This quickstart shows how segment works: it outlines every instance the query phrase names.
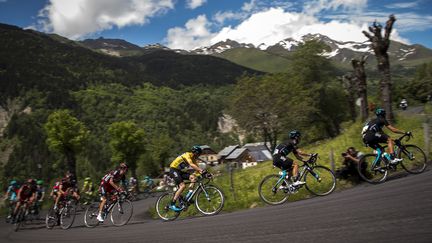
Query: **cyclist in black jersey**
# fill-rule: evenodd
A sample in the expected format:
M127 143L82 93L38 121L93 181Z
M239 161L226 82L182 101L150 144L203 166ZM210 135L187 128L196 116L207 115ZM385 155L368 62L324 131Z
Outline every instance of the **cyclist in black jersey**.
M370 121L364 126L362 132L363 142L368 146L374 149L381 148L380 143L387 143L388 154L386 154L387 158L391 164L395 164L403 160L395 157L394 150L394 141L382 130L384 126L388 128L392 132L400 134L406 134L404 133L410 134L410 132L404 132L396 128L389 123L385 117L387 112L382 108L378 108L375 112L377 118Z
M298 180L298 164L292 159L287 156L292 152L296 158L303 161L303 156L310 156L310 154L300 151L297 146L300 142L301 134L298 130L294 130L289 133L289 139L285 142L278 145L276 147L273 154L273 165L283 170L287 170L293 177L294 182L293 185L295 186L305 184L305 182Z

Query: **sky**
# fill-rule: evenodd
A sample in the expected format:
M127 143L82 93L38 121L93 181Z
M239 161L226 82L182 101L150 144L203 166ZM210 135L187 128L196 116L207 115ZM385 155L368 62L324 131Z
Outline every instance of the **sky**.
M361 33L376 20L384 26L389 14L394 14L397 18L390 38L407 44L420 44L432 49L432 0L399 0L394 1L386 0L375 1L369 0L0 0L0 22L47 33L55 33L74 40L100 37L122 39L140 46L159 43L174 49L184 49L189 50L210 45L229 39L244 43L251 43L257 46L261 44L272 45L286 38L300 39L304 35L310 33L319 33L339 41L367 41L366 37Z

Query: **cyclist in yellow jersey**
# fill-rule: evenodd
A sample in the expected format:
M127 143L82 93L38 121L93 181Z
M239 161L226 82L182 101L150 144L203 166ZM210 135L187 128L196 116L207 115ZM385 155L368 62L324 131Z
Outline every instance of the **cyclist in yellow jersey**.
M201 160L198 157L201 155L202 151L201 147L197 146L193 146L190 152L186 152L179 156L173 161L171 162L170 167L170 175L178 186L178 189L175 194L171 203L170 208L174 211L181 211L182 209L176 206L176 202L180 197L182 193L186 187L186 185L183 180L189 180L192 182L188 188L193 188L194 184L196 181L196 176L184 170L188 169L186 168L192 167L195 171L201 174L205 174L205 170L201 169L197 164L197 160Z

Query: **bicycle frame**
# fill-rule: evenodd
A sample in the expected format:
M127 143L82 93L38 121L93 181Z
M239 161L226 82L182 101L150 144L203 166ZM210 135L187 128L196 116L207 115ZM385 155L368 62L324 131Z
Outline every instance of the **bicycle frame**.
M306 174L307 171L309 171L314 177L318 179L317 175L313 170L313 166L312 168L309 164L310 159L307 161L303 161L302 160L303 164L299 173L299 177L298 180L302 180ZM279 185L286 177L288 173L288 171L286 170L282 170L282 173L276 185Z
M409 135L405 134L404 135L394 140L395 144L394 145L394 152L396 155L398 151L400 151L406 153L404 148L406 147L402 144L402 139L407 136ZM376 149L375 149L377 152L374 162L372 164L372 168L375 168L375 166L379 165L382 159L382 155L383 155L385 149L382 147L380 146ZM408 153L407 155L409 156Z

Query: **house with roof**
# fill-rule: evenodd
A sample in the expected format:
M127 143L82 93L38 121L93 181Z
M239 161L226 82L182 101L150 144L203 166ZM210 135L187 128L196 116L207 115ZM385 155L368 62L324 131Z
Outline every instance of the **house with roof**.
M213 166L218 164L218 153L215 152L210 146L206 145L201 145L203 146L200 146L202 150L202 154L198 157L201 159L205 161L207 165Z
M257 165L260 162L272 160L272 155L268 150L264 143L250 143L240 147L239 145L235 145L226 147L218 153L219 161L221 163L230 163L237 167L245 168Z

